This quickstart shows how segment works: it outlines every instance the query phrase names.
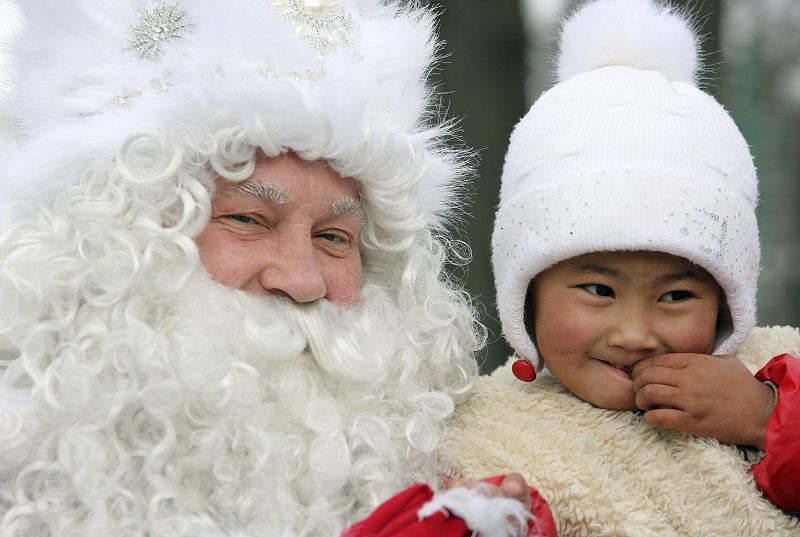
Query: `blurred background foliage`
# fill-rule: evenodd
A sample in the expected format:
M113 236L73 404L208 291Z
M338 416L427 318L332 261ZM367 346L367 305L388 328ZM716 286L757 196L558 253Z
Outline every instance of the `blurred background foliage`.
M763 269L759 279L759 325L788 324L797 326L800 316L800 194L800 4L796 0L685 0L672 2L691 12L703 35L703 88L715 96L732 114L750 145L759 172L761 201L759 207ZM470 244L474 257L462 275L483 313L482 321L489 330L488 346L481 356L483 372L489 372L505 361L512 351L503 340L496 312L490 254L490 241L506 144L513 127L539 95L552 85L552 63L557 47L556 38L561 19L579 3L568 0L506 0L500 1L426 0L440 10L440 33L446 42L444 59L434 81L445 91L450 115L459 118L463 143L479 152L477 176L472 188L462 238Z

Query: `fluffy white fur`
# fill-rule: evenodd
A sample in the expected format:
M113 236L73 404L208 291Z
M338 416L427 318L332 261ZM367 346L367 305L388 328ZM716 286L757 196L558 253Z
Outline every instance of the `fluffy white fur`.
M736 447L705 438L648 426L640 415L626 411L613 411L595 408L572 395L551 375L545 372L532 384L521 383L512 376L510 364L477 381L474 395L458 408L455 419L449 424L441 455L455 464L456 472L466 476L495 475L513 470L520 472L548 503L562 537L581 537L597 535L667 537L746 536L800 536L800 521L775 507L757 491L749 463L738 453ZM790 327L756 328L736 355L753 373L778 354L800 352L800 331Z
M604 0L591 2L583 6L567 19L562 28L559 55L557 61L558 81L563 82L582 73L605 66L621 66L660 71L670 80L694 84L699 67L699 43L691 21L686 14L664 2L657 0Z
M422 520L438 512L450 513L463 519L469 529L483 537L523 537L528 534L528 521L532 516L519 501L501 496L491 497L478 486L473 488L461 487L451 489L437 494L418 511L418 518Z
M50 210L17 206L15 217L0 226L0 357L5 387L28 396L29 404L0 416L0 466L9 477L0 484L0 533L5 537L112 535L216 536L238 531L248 535L333 535L415 480L434 483L440 469L434 452L444 423L478 371L472 354L483 342L466 295L448 282L442 270L449 249L427 230L409 226L416 205L412 195L390 200L384 186L361 181L368 211L365 227L365 284L357 306L344 309L325 303L302 308L225 289L210 281L200 267L192 237L207 224L215 174L240 180L253 164L257 151L273 155L279 150L266 127L222 126L208 135L185 133L166 143L159 135L134 135L121 147L116 162L94 161L77 184L61 193ZM389 173L365 154L364 178Z
M154 8L152 0L65 0L56 3L46 0L27 0L20 4L28 26L12 51L20 70L10 111L24 126L25 145L5 156L0 189L0 206L21 198L49 203L58 192L81 179L88 159L111 159L130 132L153 131L167 138L183 130L212 132L222 110L249 129L270 129L270 155L289 148L308 159L325 158L341 172L375 184L375 204L390 197L416 199L416 207L405 204L393 227L419 230L426 224L443 225L446 212L454 207L464 169L458 154L443 144L451 125L439 121L439 102L427 84L428 71L437 54L434 17L429 9L384 0L340 0L355 23L351 45L321 59L309 44L295 35L294 29L265 0L194 0L181 2L192 22L192 30L184 42L163 44L163 57L157 61L142 60L125 47L138 13ZM113 105L114 98L132 91L143 92L125 107ZM168 78L172 81L165 91L156 90L151 82Z

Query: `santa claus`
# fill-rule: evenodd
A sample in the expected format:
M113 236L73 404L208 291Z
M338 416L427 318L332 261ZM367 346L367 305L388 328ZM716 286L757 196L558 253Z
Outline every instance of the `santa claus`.
M22 127L20 139L5 151L0 186L0 374L0 533L5 537L64 536L335 535L414 481L437 487L447 470L437 462L436 450L443 427L478 371L474 354L484 341L468 296L445 274L444 263L464 259L443 234L465 176L465 154L447 145L451 124L438 120L437 98L425 82L438 48L431 11L384 1L142 0L25 0L22 7L26 30L15 45L15 95L10 110ZM525 520L513 507L494 518Z

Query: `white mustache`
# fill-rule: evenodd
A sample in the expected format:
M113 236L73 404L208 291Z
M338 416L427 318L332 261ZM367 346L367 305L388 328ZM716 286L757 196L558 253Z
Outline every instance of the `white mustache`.
M240 320L237 337L243 339L249 349L258 349L259 361L282 363L294 359L313 359L323 371L332 376L357 382L380 382L389 374L384 365L391 360L377 360L376 357L390 353L400 344L400 338L391 308L383 306L392 300L378 287L366 287L355 304L345 306L322 300L306 304L297 304L285 297L249 294L242 291L230 289L210 280L206 274L197 274L187 285L184 296L202 297L189 299L177 314L196 317L201 325L215 317L230 318L234 314ZM257 368L268 367L267 363L252 363Z

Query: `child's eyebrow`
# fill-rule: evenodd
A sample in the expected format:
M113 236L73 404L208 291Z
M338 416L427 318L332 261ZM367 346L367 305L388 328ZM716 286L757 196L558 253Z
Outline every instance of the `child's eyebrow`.
M624 276L621 271L596 263L585 263L572 268L568 271L574 274L598 274L616 278L620 278ZM684 281L688 280L702 283L708 281L708 279L696 271L691 269L664 275L657 278L657 283L671 283L679 281Z
M671 274L666 274L658 279L659 282L668 283L687 280L698 282L706 282L709 280L692 269L687 269L687 270Z
M600 274L615 277L620 277L622 273L615 269L602 265L594 263L586 263L570 269L569 272L576 274Z

